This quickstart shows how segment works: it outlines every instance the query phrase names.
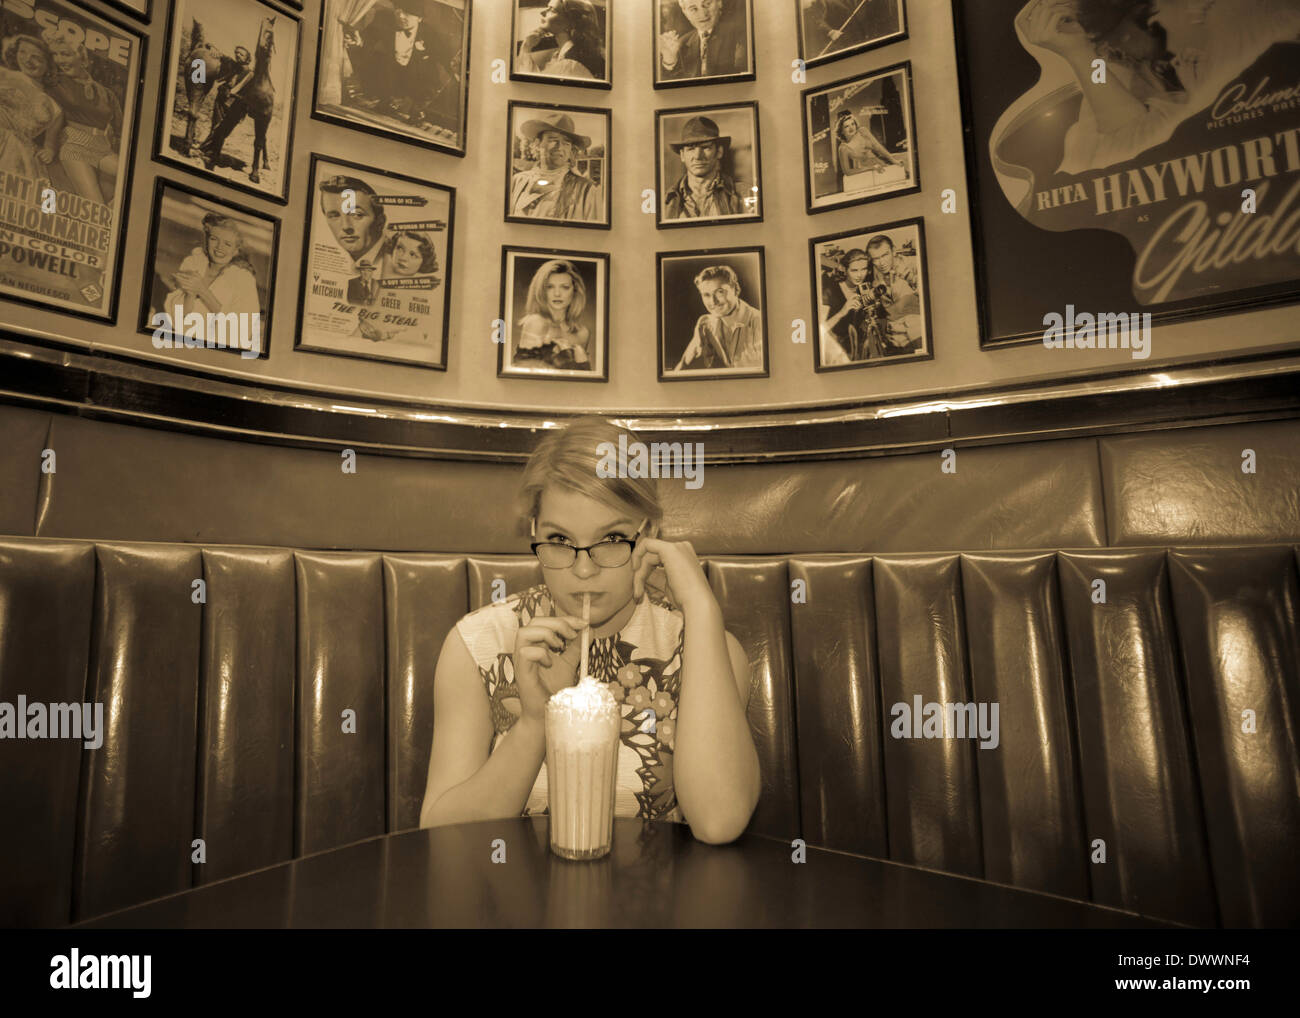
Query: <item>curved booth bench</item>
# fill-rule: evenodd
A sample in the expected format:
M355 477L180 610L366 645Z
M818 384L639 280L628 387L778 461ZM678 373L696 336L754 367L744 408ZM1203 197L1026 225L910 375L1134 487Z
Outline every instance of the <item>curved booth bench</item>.
M727 620L751 660L750 717L764 784L752 831L1096 902L1197 926L1280 926L1300 924L1300 487L1300 422L1289 420L960 449L951 474L933 453L794 464L710 466L698 492L665 484L668 529L695 543ZM519 467L361 455L356 475L343 474L336 453L212 439L0 406L0 535L0 703L103 703L104 740L1 739L0 926L58 926L299 856L418 824L433 725L432 679L441 642L460 615L488 601L499 578L511 592L541 579L517 529L512 499ZM1257 472L1242 472L1242 450L1254 450ZM44 449L57 453L54 472L41 471Z

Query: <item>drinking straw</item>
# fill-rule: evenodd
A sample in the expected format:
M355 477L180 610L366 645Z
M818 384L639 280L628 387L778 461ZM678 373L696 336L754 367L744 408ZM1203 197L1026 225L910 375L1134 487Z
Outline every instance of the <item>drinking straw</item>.
M583 593L583 616L584 626L581 638L581 658L579 680L587 676L590 639L591 635L590 624L590 593Z

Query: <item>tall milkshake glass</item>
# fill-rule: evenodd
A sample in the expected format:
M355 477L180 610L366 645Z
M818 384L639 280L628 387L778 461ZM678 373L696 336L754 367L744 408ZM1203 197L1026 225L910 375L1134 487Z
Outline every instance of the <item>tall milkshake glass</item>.
M605 686L585 674L577 685L556 692L547 703L545 719L547 780L549 793L550 843L553 852L569 860L599 859L610 852L616 788L616 770L619 745L620 713L613 695Z

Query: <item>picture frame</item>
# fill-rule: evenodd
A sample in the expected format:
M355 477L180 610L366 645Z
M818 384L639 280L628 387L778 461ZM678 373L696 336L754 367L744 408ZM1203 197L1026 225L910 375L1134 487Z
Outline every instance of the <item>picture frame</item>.
M921 188L910 60L805 90L801 93L806 211L810 215L919 192Z
M1160 74L1143 72L1165 92L1129 106L1128 119L1102 136L1088 98L1095 88L1089 74L1082 83L1058 49L1051 24L1032 17L1036 7L1026 0L982 0L978 6L955 0L953 10L958 42L958 79L965 135L967 197L973 246L980 347L992 349L1048 342L1050 325L1078 322L1080 347L1096 343L1151 356L1150 326L1300 302L1300 254L1277 233L1300 190L1300 166L1290 159L1263 166L1251 183L1233 178L1257 153L1258 138L1281 139L1300 129L1300 109L1267 84L1293 80L1300 56L1295 27L1300 11L1262 21L1238 43L1200 54L1194 75L1161 58ZM1203 22L1176 5L1166 5L1151 26L1135 26L1135 45L1145 45L1144 32L1165 52L1180 53L1206 35L1237 40L1229 4L1207 8ZM1126 95L1125 81L1113 74L1106 87L1115 98ZM1129 334L1141 327L1145 353L1139 353ZM1243 189L1248 187L1259 203L1253 215ZM1097 316L1097 335L1083 325ZM1098 50L1086 34L1079 44Z
M512 100L508 103L504 200L504 218L506 222L588 229L609 229L611 225L612 157L611 153L612 115L611 109Z
M653 87L659 89L752 81L756 80L753 0L654 0L651 48ZM699 42L703 36L706 40L703 53Z
M609 378L609 253L521 247L507 245L502 248L501 281L501 341L498 346L497 377L536 378L567 381L607 382ZM562 319L555 316L554 305L564 303Z
M147 23L152 22L153 0L102 0L106 4L115 9Z
M611 0L512 0L511 37L511 80L607 90L612 89L612 43Z
M9 129L6 150L7 196L0 209L0 299L94 321L116 323L141 109L141 85L147 63L147 37L143 28L71 0L43 0L33 5L7 5L0 13L0 35L14 39L15 60L40 57L47 69L45 82L32 86L23 71L3 67L11 92L29 98L24 124L39 130L28 136ZM44 132L60 114L65 119L59 146L43 141ZM95 106L95 123L81 123L70 110ZM50 36L42 26L53 16L63 25L64 34ZM34 141L39 136L52 158L44 162ZM63 64L85 72L79 79L58 68ZM75 25L84 41L75 45L68 33ZM75 101L59 102L64 89L70 89ZM105 171L105 160L111 157L113 172Z
M154 336L156 349L186 346L181 337L197 339L196 346L223 349L247 359L267 359L269 355L280 229L280 219L159 175L155 183L145 268L148 284L141 288L138 332ZM225 267L208 286L221 306L214 309L192 293L185 291L176 277L205 273L216 259L224 259ZM237 333L232 338L227 331L233 326Z
M658 378L660 382L769 377L769 341L765 273L765 249L761 245L732 248L658 252L656 266ZM693 299L686 291L694 290Z
M155 161L286 206L291 170L302 23L297 15L260 0L172 0L167 27L167 45L154 146ZM193 16L202 7L203 20ZM200 140L200 122L207 121Z
M656 110L655 118L656 160L656 226L660 229L686 228L736 223L761 223L763 219L761 152L758 103L751 101ZM701 205L695 195L706 194Z
M446 371L450 322L450 294L454 252L455 188L313 152L309 171L310 201L305 233L294 349Z
M879 48L908 38L906 0L795 0L799 58L807 69Z
M817 338L813 345L814 371L821 372L881 366L934 359L929 281L923 217L915 217L811 238L809 244L812 319L817 325Z
M402 141L461 158L466 154L472 11L472 0L380 0L358 16L355 26L344 22L348 0L323 0L314 76L311 117L315 120ZM411 53L398 55L390 43L401 23L416 24Z

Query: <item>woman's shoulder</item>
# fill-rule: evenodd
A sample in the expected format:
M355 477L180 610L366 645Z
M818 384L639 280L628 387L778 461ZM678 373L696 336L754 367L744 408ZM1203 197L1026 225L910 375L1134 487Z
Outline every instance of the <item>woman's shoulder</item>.
M466 614L455 624L475 660L482 664L494 661L499 653L513 651L515 634L521 625L527 625L536 615L549 613L549 593L543 583L525 590L503 597Z

